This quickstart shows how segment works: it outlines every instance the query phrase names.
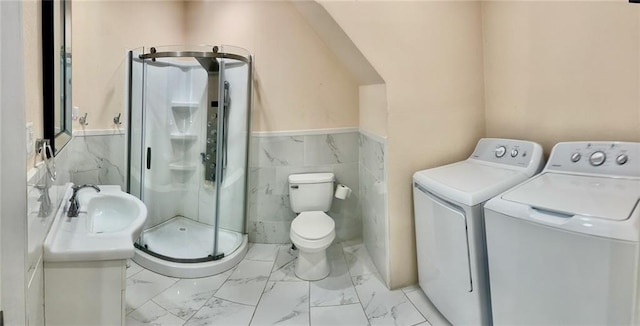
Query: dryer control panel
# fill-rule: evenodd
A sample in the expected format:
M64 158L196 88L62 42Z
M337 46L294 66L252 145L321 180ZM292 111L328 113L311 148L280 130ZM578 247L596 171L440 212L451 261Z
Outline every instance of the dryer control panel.
M540 145L534 142L509 139L487 138L482 138L478 143L470 158L490 162L509 165L529 169L533 169L535 173L539 172L543 165L542 149Z
M624 142L607 142L595 141L593 142L564 142L556 144L552 151L545 170L590 174L598 174L611 176L630 177L640 177L640 143Z

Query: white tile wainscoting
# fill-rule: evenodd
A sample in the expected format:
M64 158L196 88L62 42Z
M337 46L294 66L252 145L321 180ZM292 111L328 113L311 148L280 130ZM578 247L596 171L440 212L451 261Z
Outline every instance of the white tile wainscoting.
M89 184L120 185L122 190L126 190L125 179L126 181L126 143L127 139L124 130L91 130L81 131L75 131L72 139L65 149L68 151L68 172L70 175L70 180L75 184Z
M287 181L288 175L296 173L325 172L335 172L337 181L353 189L352 196L346 200L334 200L330 214L335 220L338 240L349 240L363 237L363 225L366 232L375 232L375 236L364 236L369 250L379 255L383 249L370 245L383 239L386 231L386 190L384 157L386 144L383 138L360 131L356 128L279 132L255 132L251 137L248 198L247 225L250 241L262 243L289 243L289 226L295 214L290 210ZM72 140L65 148L68 153L68 164L65 172L73 183L114 184L126 189L125 143L126 135L120 130L89 130L75 132ZM376 204L363 211L363 201ZM363 216L377 220L363 223ZM361 189L366 186L364 194Z
M252 132L250 151L247 222L247 231L251 242L262 243L290 243L289 234L290 224L295 215L290 209L287 180L288 175L293 173L334 172L338 181L354 189L348 200L334 200L330 214L336 222L337 241L342 241L361 238L384 282L388 285L388 226L386 170L386 138L355 128L344 128L283 132ZM89 130L76 132L71 142L65 148L65 165L60 170L68 180L76 183L117 184L125 188L125 149L126 135L120 130Z
M389 249L387 195L386 139L361 130L359 140L359 185L362 220L362 236L364 244L374 263L387 286L390 280L389 269Z
M270 325L274 324L309 325L448 325L416 285L392 292L385 287L360 240L333 244L328 250L332 271L327 278L317 281L302 281L292 273L297 254L288 245L270 244L252 244L244 260L234 269L215 276L197 279L179 279L166 277L146 270L132 262L127 270L126 311L126 325Z
M248 195L247 226L250 241L260 243L289 243L289 227L295 215L290 208L287 181L288 175L294 173L335 172L337 182L345 184L353 190L352 196L346 200L334 200L330 214L336 222L337 239L341 241L362 238L384 280L388 285L388 247L386 161L386 139L357 128L344 128L281 132L253 132L251 139ZM91 183L121 185L125 190L125 149L126 135L120 130L88 130L75 132L72 140L65 148L68 158L64 171L72 182L79 184Z
M336 222L336 235L338 240L348 240L362 237L362 217L359 198L359 132L355 129L337 129L339 130L260 133L253 133L251 141L248 204L248 232L250 241L260 243L290 243L289 234L290 225L295 215L290 206L289 200L288 175L299 173L331 172L335 174L337 183L344 184L353 189L352 196L345 200L334 199L329 214Z
M329 214L336 223L337 241L341 241L362 238L365 246L385 283L389 285L388 250L388 229L386 163L386 138L355 128L277 132L257 132L252 135L248 201L248 232L250 241L260 243L290 243L289 234L290 224L295 216L290 207L287 176L295 173L332 172L336 175L337 183L345 184L353 190L351 198L343 201L335 199Z

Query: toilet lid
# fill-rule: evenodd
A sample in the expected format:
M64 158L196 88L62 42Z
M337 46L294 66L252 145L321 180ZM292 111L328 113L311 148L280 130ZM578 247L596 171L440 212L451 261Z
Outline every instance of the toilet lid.
M322 211L301 212L297 217L295 217L291 225L291 230L301 237L306 239L313 240L321 239L328 236L333 232L335 225L333 219Z

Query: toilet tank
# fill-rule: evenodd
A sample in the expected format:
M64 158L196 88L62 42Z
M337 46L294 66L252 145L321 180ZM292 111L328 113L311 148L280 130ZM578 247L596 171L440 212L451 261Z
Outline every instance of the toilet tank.
M296 213L307 211L321 211L326 212L330 210L334 192L334 184L335 178L333 173L309 173L307 174L293 174L288 176L289 186L290 202L292 210Z

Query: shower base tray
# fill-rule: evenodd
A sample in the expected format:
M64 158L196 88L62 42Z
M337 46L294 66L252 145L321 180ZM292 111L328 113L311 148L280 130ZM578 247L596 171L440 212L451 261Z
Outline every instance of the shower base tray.
M205 258L213 254L214 227L181 216L177 216L161 224L143 232L142 237L144 246L149 250L161 255L178 259L196 259ZM225 271L236 265L245 256L247 249L248 236L221 228L218 233L218 253L225 253L223 258L215 261L193 262L179 262L164 260L137 248L133 260L142 266L155 272L172 277L189 278L203 277L217 274Z

